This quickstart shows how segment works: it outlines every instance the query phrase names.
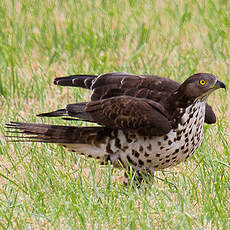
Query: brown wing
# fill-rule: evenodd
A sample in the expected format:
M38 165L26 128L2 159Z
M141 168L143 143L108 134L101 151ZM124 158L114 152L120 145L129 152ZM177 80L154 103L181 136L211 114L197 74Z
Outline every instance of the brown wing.
M55 85L68 86L78 87L90 89L91 85L92 85L92 81L98 77L98 75L71 75L69 76L57 78L54 79L54 83Z
M97 100L118 96L124 95L131 96L139 98L145 98L153 100L157 102L160 102L172 92L176 90L180 85L180 84L175 81L165 78L157 76L146 75L140 76L132 74L122 73L110 73L101 75L94 80L90 90L92 90L91 99L92 101Z
M138 132L142 135L156 135L154 136L162 135L168 133L171 129L171 125L167 117L167 113L162 106L158 103L148 99L129 97L131 96L120 96L116 97L94 101L87 103L83 103L71 104L67 106L65 110L59 110L54 112L42 114L38 116L61 116L68 115L66 116L76 117L87 121L94 122L107 127L115 129L134 130Z
M206 103L205 119L205 122L208 124L212 124L216 123L216 116L210 105Z
M181 84L173 80L157 76L151 75L143 75L139 76L134 74L130 74L121 72L115 72L99 75L72 75L67 77L57 78L54 80L54 84L58 85L67 86L73 86L78 87L87 88L92 90L91 99L93 101L114 97L125 95L134 97L139 98L146 98L152 100L161 104L168 95L177 89ZM211 124L216 122L216 118L215 114L210 106L207 103L206 106L205 123Z
M152 75L145 75L139 76L134 74L130 74L121 72L115 72L99 75L72 75L65 77L57 78L54 80L54 84L64 86L70 86L86 88L92 90L91 100L98 100L112 97L125 95L130 96L141 98L147 98L155 101L159 101L162 98L168 95L175 90L181 85L176 81L161 77Z

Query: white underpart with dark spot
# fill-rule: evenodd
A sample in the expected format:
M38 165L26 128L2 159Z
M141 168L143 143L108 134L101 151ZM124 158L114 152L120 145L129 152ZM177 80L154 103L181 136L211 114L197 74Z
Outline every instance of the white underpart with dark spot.
M106 139L106 143L99 146L96 146L84 144L72 144L67 145L67 149L74 150L87 156L91 156L101 160L110 160L114 166L119 167L121 162L126 167L131 166L138 171L149 170L147 171L152 172L174 166L184 161L195 152L196 149L200 146L203 136L203 129L205 114L205 102L198 100L194 103L185 109L185 111L181 110L184 114L182 115L181 120L176 128L171 130L168 134L158 137L155 136L149 137L138 136L137 134L130 133L119 130L117 132L113 132L113 136Z

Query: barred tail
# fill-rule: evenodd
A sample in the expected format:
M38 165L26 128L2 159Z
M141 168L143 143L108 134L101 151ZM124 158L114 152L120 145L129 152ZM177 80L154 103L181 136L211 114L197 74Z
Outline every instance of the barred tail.
M66 144L64 143L85 144L90 144L97 145L104 142L106 137L110 134L111 130L105 127L84 127L64 126L44 124L29 123L15 122L11 122L8 124L6 124L6 131L9 135L6 136L10 142L36 142L53 143Z
M9 142L32 142L55 143L60 144L64 147L71 151L76 152L80 154L88 157L92 157L99 160L102 164L106 164L110 159L109 155L106 152L106 141L109 136L111 136L112 130L105 127L82 127L64 126L44 124L27 123L17 122L11 122L6 125L6 132L10 135L6 136Z

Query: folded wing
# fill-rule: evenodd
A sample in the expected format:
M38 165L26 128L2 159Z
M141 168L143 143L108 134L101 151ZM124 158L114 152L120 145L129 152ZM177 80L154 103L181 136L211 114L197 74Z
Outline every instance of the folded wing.
M115 97L96 101L92 101L88 103L83 103L71 104L67 106L65 110L60 110L49 113L41 114L38 116L68 116L75 117L87 121L92 122L114 129L133 130L137 132L141 135L151 135L158 136L163 135L167 133L171 130L171 125L166 112L162 106L158 103L148 99L140 98L136 98L128 96L118 96L120 97Z

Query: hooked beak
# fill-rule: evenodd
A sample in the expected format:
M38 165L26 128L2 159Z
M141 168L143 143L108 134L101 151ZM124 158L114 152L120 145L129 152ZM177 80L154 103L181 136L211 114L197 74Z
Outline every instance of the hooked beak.
M224 83L218 80L217 80L214 87L218 89L218 88L222 88L226 89L226 87Z

